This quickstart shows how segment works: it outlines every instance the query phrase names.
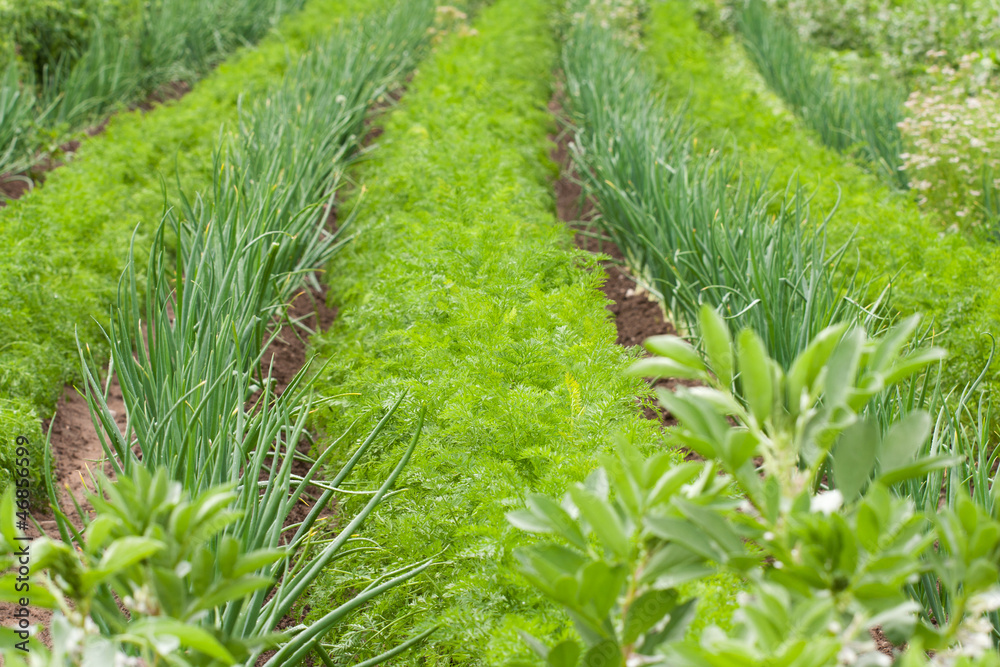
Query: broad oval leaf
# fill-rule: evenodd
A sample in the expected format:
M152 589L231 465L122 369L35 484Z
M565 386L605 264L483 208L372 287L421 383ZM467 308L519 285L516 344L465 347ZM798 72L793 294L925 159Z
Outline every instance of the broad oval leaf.
M672 335L661 335L648 338L642 343L646 349L655 354L669 359L679 364L700 372L705 372L704 363L694 347L679 337Z
M706 304L701 309L699 315L700 326L706 353L711 369L723 386L728 389L732 385L734 370L734 357L732 343L729 328L722 316L713 308Z

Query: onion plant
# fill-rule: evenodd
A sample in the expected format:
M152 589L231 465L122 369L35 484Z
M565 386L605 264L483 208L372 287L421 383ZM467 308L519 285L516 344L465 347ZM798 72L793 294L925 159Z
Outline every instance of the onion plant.
M683 108L670 108L642 67L639 57L619 43L611 33L584 20L571 30L562 55L569 97L578 127L572 151L587 188L596 198L602 227L622 251L635 276L663 301L679 325L695 325L701 304L719 307L740 327L750 327L767 342L769 351L784 365L789 364L810 339L832 323L862 314L866 320L874 317L857 308L867 287L856 283L854 275L836 275L847 245L828 252L823 226L809 220L808 199L794 184L782 195L769 193L767 175L743 174L737 159L694 152Z
M301 9L305 0L154 0L147 4L141 18L140 34L135 46L140 49L143 62L152 67L146 73L148 77L168 75L183 77L206 71L223 56L240 46L255 42L273 28L282 15Z
M155 235L149 257L144 300L132 252L107 334L112 356L110 371L118 376L128 415L127 427L119 429L107 404L107 385L102 386L94 359L81 349L89 403L108 459L116 477L133 477L140 468L160 471L193 497L224 484L235 488L234 509L240 514L215 539L236 541L244 553L275 549L287 542L288 554L312 544L313 557L262 566L261 574L280 583L229 602L200 623L242 643L268 635L325 567L341 555L358 527L387 492L416 443L415 439L398 465L367 504L331 541L318 540L314 525L336 491L399 405L399 400L332 480L323 476L323 467L339 450L333 445L314 461L297 452L309 413L328 401L311 399L305 367L279 395L274 394L270 371L259 366L289 303L310 273L327 262L339 246L347 217L337 232L326 231L324 202L331 206L344 168L359 145L361 124L368 105L413 66L433 18L432 3L422 1L344 28L295 66L278 92L254 103L242 114L238 132L226 138L216 155L214 187L207 196L184 199L178 210L168 210ZM349 612L378 593L421 572L430 562L424 561L384 576L306 629L294 628L267 664L294 665L319 648L319 640ZM286 528L291 511L310 485L324 491L304 521ZM104 605L94 619L109 634L123 630L125 619L115 607ZM60 513L60 530L65 541L82 537ZM176 266L167 251L168 229L177 239ZM294 460L305 460L308 472L301 476L293 473Z
M47 110L46 119L48 124L61 127L79 127L87 121L107 112L117 104L131 99L139 89L142 66L138 52L128 39L114 34L111 29L100 26L94 32L87 50L68 67L63 60L51 71L47 71L41 87L40 103L42 108Z
M952 456L954 463L946 469L932 471L899 485L894 489L898 495L912 499L917 507L929 515L935 514L943 507L954 509L969 497L980 512L1000 519L1000 506L996 501L994 481L1000 457L996 444L996 416L990 396L979 390L994 360L991 354L979 376L965 386L949 389L943 385L940 369L922 374L880 395L867 409L884 432L914 412L925 411L934 417L929 439L920 448L920 457ZM926 617L944 625L964 612L965 599L961 590L947 577L940 579L926 572L908 586L911 595L921 606ZM909 343L910 348L926 347L930 337L929 328L914 332ZM1000 644L1000 611L988 612L994 644ZM951 562L951 568L962 567L960 563Z
M994 240L1000 240L1000 190L996 187L993 168L984 164L981 174L981 193L979 207L985 219L988 232Z
M16 62L10 62L6 67L0 80L0 174L10 171L18 156L22 154L24 143L30 143L31 122L35 106L35 99L30 85L23 85L18 78L18 68Z
M760 0L747 0L740 3L735 14L736 24L743 37L747 52L767 82L820 137L825 144L841 151L855 151L874 167L887 182L900 189L908 188L908 180L902 168L903 141L898 125L904 118L905 91L891 81L854 81L845 86L838 83L831 68L818 61L790 27L781 22Z

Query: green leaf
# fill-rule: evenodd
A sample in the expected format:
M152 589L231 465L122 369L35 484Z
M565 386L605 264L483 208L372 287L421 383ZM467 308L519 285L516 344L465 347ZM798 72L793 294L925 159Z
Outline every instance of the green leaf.
M931 418L925 411L918 411L906 415L891 427L882 443L879 454L881 469L883 474L898 468L911 464L930 432L931 426Z
M879 435L877 427L867 420L859 420L844 430L833 450L833 469L836 486L843 494L845 503L849 503L859 496L873 469L879 444Z
M195 590L205 590L210 586L216 575L215 568L215 554L206 546L202 545L196 551L191 560L192 571L189 576L190 585Z
M896 359L900 351L912 334L921 319L918 313L903 320L893 327L880 339L870 362L871 370L876 373L882 373L887 370Z
M547 659L550 652L550 650L545 644L535 637L525 631L518 629L517 631L523 640L537 655L543 659Z
M105 514L98 514L84 530L86 547L87 551L92 554L103 547L109 538L112 531L122 523L117 517Z
M882 516L876 508L876 503L872 502L874 497L877 501L879 509L888 512L888 502L883 503L884 487L880 484L873 484L863 501L858 508L856 519L856 532L858 540L864 549L870 553L877 551L882 532Z
M731 336L728 325L719 313L713 308L704 303L699 313L699 317L702 340L711 369L725 389L730 389L734 376L734 356Z
M577 603L578 573L590 561L571 549L557 545L548 544L514 549L514 556L518 561L521 574L547 595L558 602L574 607Z
M652 353L669 359L681 365L701 373L705 372L705 366L699 354L688 342L676 336L670 335L648 337L643 343L644 347Z
M832 408L845 402L850 390L854 388L862 350L865 340L865 332L859 328L853 328L840 341L831 356L829 362L826 366L827 370L824 391L824 400L827 406Z
M740 537L726 520L718 513L706 507L676 498L675 505L689 520L695 526L715 542L726 556L738 555L743 552L743 543Z
M732 415L741 414L743 411L742 407L736 401L731 394L707 387L692 387L687 390L689 395L712 406L717 413L725 415Z
M151 572L157 600L159 600L165 616L180 617L184 606L186 604L187 588L181 577L172 569L160 567L154 567ZM202 591L196 591L199 596Z
M633 601L626 612L623 629L622 642L627 645L631 645L643 634L658 623L676 607L678 595L675 590L648 590Z
M962 458L946 455L941 455L930 457L924 457L910 464L899 467L880 475L878 480L889 486L906 480L924 477L931 472L949 468L962 462Z
M198 626L182 622L176 619L161 617L147 617L128 625L126 636L130 635L154 640L159 636L165 635L175 637L180 643L182 647L192 649L230 665L237 662L230 652L212 635Z
M539 517L535 513L528 510L514 510L506 514L506 518L508 522L517 528L526 532L548 534L554 531L549 521L544 517Z
M19 543L15 522L14 487L11 483L7 488L0 499L0 534L12 552L17 549L16 545Z
M130 536L116 539L106 551L101 559L99 568L105 571L115 573L127 568L151 556L164 548L164 544L160 541L145 537Z
M597 453L597 461L607 476L611 487L615 490L617 508L623 508L628 517L635 521L641 521L642 510L641 503L642 499L638 481L631 473L631 469L626 468L619 457L605 452Z
M752 433L744 429L731 429L719 450L721 462L728 467L732 472L739 469L756 455L759 442Z
M198 507L191 503L184 503L173 510L168 524L170 532L175 535L182 536L188 535L191 531L191 522Z
M667 358L659 357L649 357L637 361L628 368L627 374L640 377L694 379L706 379L703 371L696 370Z
M759 336L752 329L744 329L738 336L738 350L740 377L743 389L743 396L758 423L764 423L770 416L774 402L773 388L769 358L763 343Z
M602 468L597 468L587 476L582 484L583 488L597 497L602 500L607 500L610 493L610 486L606 471Z
M537 517L546 520L553 531L581 550L586 550L588 544L576 521L559 504L549 497L542 494L528 494L526 502L532 513Z
M649 560L639 577L640 584L655 584L660 588L675 588L689 581L695 580L715 573L716 569L704 564L706 560L710 560L675 543L670 543L658 550Z
M577 667L581 653L581 649L577 642L572 640L564 640L553 647L549 652L547 658L547 663L553 667Z
M240 577L244 575L253 573L264 567L280 561L288 555L286 550L281 549L259 549L242 556L237 560L232 574L233 577Z
M786 387L788 404L794 417L798 413L802 391L811 391L814 382L848 327L845 323L828 327L815 336L807 347L794 361L788 373Z
M621 565L612 568L606 563L602 561L593 561L585 566L581 571L580 582L581 607L588 610L595 619L603 620L615 604L623 586L628 572L625 566Z
M613 641L609 640L605 640L589 649L583 659L583 664L587 667L620 667L623 660L619 646Z
M667 502L680 491L683 486L689 483L697 477L702 468L701 464L694 462L684 462L676 465L661 476L649 494L648 504L651 508Z
M189 613L210 609L223 606L225 603L245 597L254 592L269 585L274 581L270 577L252 576L244 576L237 580L217 583L213 588L201 595L191 609Z
M31 581L30 592L17 591L16 586L21 583L17 581L18 574L0 575L0 601L13 603L17 604L22 597L29 597L31 606L46 609L59 609L59 604L56 599L45 586L37 585Z
M670 613L670 619L661 629L647 633L639 652L645 654L653 654L658 647L667 643L683 639L687 631L688 626L693 619L697 611L696 598L691 598L674 608Z
M631 543L619 518L609 504L581 485L575 485L569 489L569 493L574 503L594 531L601 543L612 553L622 559L627 559L631 551Z
M230 535L224 535L220 541L218 552L218 560L220 571L223 577L227 578L232 577L237 560L239 556L240 546L239 541Z
M648 516L645 522L649 530L655 535L665 540L671 541L708 560L721 560L723 555L701 529L685 519L657 516Z
M673 393L660 389L656 391L661 403L678 421L684 428L689 430L699 441L702 454L708 458L716 458L715 443L722 441L731 427L724 415L720 414L709 404L696 398L685 387L680 387Z
M929 365L947 358L947 351L941 348L933 347L919 349L894 363L885 375L884 382L887 387L909 377Z

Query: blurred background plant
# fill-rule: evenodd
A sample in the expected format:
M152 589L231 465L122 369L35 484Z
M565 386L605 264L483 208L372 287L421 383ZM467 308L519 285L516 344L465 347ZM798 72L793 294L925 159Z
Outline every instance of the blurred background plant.
M873 81L866 76L839 76L830 64L816 55L814 48L787 26L763 0L740 0L733 9L734 24L742 37L748 54L766 81L821 139L823 143L837 150L855 155L874 169L888 184L905 190L908 183L900 158L903 148L899 124L903 119L905 91L891 78Z
M567 4L567 11L564 13L568 20L568 25L578 25L586 20L594 23L603 30L615 35L631 48L642 49L641 30L642 20L648 9L648 0L570 0ZM563 31L568 30L568 26L563 26Z
M929 68L939 63L935 53L945 49L945 63L957 68L963 55L974 52L988 52L1000 45L1000 7L995 0L966 0L952 1L930 0L764 0L771 6L778 9L802 39L837 50L852 50L877 61L880 67L905 78L921 75Z
M902 155L904 168L910 180L910 186L918 195L918 203L940 213L943 220L953 228L971 229L982 228L995 233L998 222L997 191L1000 181L996 173L1000 165L1000 98L992 83L997 64L992 56L978 52L963 54L954 67L945 60L946 52L939 50L927 53L931 63L926 69L923 86L911 93L905 104L907 115L900 125L908 151Z
M0 65L5 73L0 84L0 175L25 170L64 141L68 134L94 123L113 110L135 102L169 84L195 81L238 47L254 43L272 29L283 15L301 8L304 0L139 0L43 0L27 3L0 0Z
M841 0L696 0L697 16L702 27L717 36L732 28L740 29L750 48L749 53L768 82L823 138L824 142L841 150L861 146L866 159L878 165L884 176L899 187L913 189L916 200L940 218L947 230L996 233L1000 215L997 203L997 116L1000 109L995 87L999 58L996 47L1000 31L1000 5L993 0L937 1Z
M15 2L11 0L1 0L0 5L0 50L4 64L14 59L34 81L43 81L47 70L53 70L58 66L71 67L86 49L99 25L113 25L120 34L130 35L134 33L143 9L143 4L135 0L38 0L31 2Z

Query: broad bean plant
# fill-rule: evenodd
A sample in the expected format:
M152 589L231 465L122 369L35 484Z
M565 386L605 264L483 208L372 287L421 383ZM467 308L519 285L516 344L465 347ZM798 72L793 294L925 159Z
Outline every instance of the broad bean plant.
M918 455L932 425L927 413L911 413L884 433L864 415L870 398L944 358L940 348L907 349L917 318L905 320L879 339L869 339L861 329L838 324L820 332L785 372L751 329L732 338L724 319L707 306L700 311L703 354L680 337L658 336L645 341L651 356L635 363L630 372L649 377L697 380L699 385L658 391L659 402L678 423L667 430L668 442L702 459L679 462L676 451L655 448L649 456L622 438L585 482L572 486L562 500L529 494L526 508L508 514L511 524L555 539L518 550L519 571L537 588L564 608L580 637L550 646L529 635L525 639L551 667L640 665L711 666L762 664L779 666L888 665L893 659L877 648L870 632L876 627L895 647L907 646L897 665L1000 665L984 614L1000 605L996 568L1000 558L1000 522L967 498L931 517L917 510L912 501L892 491L896 484L954 464L953 457ZM694 635L686 630L699 607L687 584L723 570L737 574L745 584L729 629L712 626ZM930 618L907 593L907 585L930 572L955 602L951 618Z
M19 596L30 596L32 608L52 610L50 650L32 636L24 651L15 632L6 628L0 652L7 665L232 665L244 662L256 648L277 645L281 634L244 639L227 627L208 628L200 620L218 615L227 604L240 605L249 594L272 587L274 580L257 572L288 557L284 550L267 548L245 553L237 539L219 534L239 516L231 507L236 496L231 487L214 487L193 498L161 470L152 475L140 466L131 477L99 481L99 492L87 498L97 513L76 537L75 546L43 536L30 542L31 575L27 586L17 586L16 570L0 579L0 600L17 603ZM15 555L24 544L15 528L11 491L0 500L0 552Z

